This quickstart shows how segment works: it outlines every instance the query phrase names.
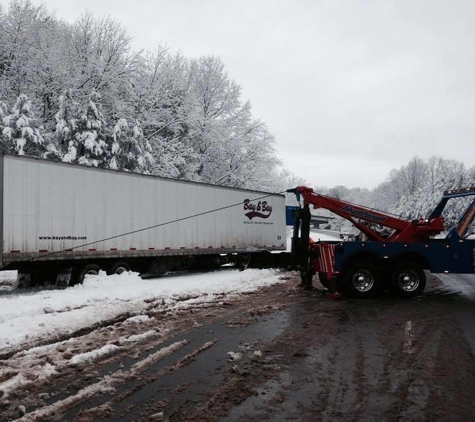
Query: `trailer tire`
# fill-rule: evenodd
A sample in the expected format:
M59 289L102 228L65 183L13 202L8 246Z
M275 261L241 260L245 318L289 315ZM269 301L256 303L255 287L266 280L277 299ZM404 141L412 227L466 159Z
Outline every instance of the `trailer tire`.
M376 266L371 262L362 262L351 265L345 273L344 286L344 290L354 296L362 298L371 297L377 294L380 289L380 282L381 278L380 273Z
M84 280L86 275L98 275L101 270L100 266L96 264L87 264L83 266L75 268L72 273L71 279L73 284L82 284Z
M127 263L123 261L118 261L114 263L113 263L109 269L107 273L108 273L108 275L118 274L119 275L123 273L123 272L127 272L131 270L130 265Z
M323 287L329 289L330 285L330 281L328 279L327 273L325 272L319 272L318 274L319 280Z
M417 296L422 293L426 285L426 277L422 267L416 263L408 262L404 262L395 266L391 273L391 286L393 291L400 296L408 298Z

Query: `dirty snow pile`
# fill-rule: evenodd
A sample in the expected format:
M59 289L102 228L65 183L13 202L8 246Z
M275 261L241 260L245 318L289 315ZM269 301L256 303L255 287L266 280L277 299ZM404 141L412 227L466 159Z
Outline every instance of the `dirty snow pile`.
M17 271L0 271L0 292L3 291L8 291L12 289L17 287Z
M153 300L164 310L170 312L202 305L209 302L222 301L224 297L230 297L254 291L260 288L281 282L277 270L263 270L249 269L242 272L236 270L222 271L203 274L173 275L157 279L143 280L137 274L132 272L109 276L103 273L97 276L88 276L82 285L78 285L64 290L44 290L36 292L24 292L20 291L0 296L0 353L17 349L36 342L67 335L100 322L113 319L124 313L136 314L138 318L145 316L141 315Z

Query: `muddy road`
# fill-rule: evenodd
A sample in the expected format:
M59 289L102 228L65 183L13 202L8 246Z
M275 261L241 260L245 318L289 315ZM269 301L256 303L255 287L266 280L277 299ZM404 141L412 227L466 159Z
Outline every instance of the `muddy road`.
M0 382L24 382L15 392L0 398L0 420L75 421L142 421L155 420L178 421L327 421L344 420L365 421L394 420L429 421L437 420L462 421L475 419L475 276L430 276L425 294L413 300L401 300L388 295L368 300L345 299L330 300L316 280L314 290L302 290L294 273L282 273L283 283L240 298L186 308L174 314L159 313L152 302L138 324L126 316L57 343L7 357L0 361L3 377ZM28 376L28 370L49 361L54 369L46 376ZM71 355L83 357L72 362Z

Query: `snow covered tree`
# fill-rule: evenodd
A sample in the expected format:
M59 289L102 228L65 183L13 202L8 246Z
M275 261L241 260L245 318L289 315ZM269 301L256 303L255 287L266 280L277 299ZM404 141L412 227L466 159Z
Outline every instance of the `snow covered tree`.
M224 157L225 149L222 144L229 138L231 126L236 110L240 105L240 87L230 79L224 70L224 66L219 58L211 56L202 58L191 62L191 88L195 105L194 116L191 129L191 137L194 149L198 153L200 160L198 171L199 176L205 181L215 183L221 175L219 169Z
M264 189L272 183L270 179L273 169L279 165L274 148L274 138L268 131L265 125L258 121L252 119L250 102L242 103L240 99L241 93L241 87L229 78L220 59L216 57L203 57L198 60L192 61L190 71L190 88L194 102L193 119L190 119L190 136L191 143L199 158L198 175L203 181L237 187Z
M167 48L160 47L150 54L131 51L130 38L122 26L109 18L97 18L89 12L72 24L61 21L43 6L34 6L31 0L11 0L7 8L0 7L0 99L13 105L19 94L27 94L32 103L38 120L32 127L33 133L26 129L25 137L19 137L16 125L12 126L9 111L4 117L10 122L2 139L10 148L14 148L11 139L25 139L25 149L34 139L34 128L43 127L46 151L31 152L50 158L108 167L115 166L133 171L148 171L165 176L262 189L273 186L272 173L279 165L275 155L273 137L262 124L251 117L250 104L241 102L239 86L229 78L220 59L216 57L205 57L190 61L181 54L171 55ZM91 92L101 93L100 108L96 97L91 98ZM131 124L137 120L142 122L135 132ZM127 127L118 123L121 117L127 120ZM19 146L18 153L27 152Z
M190 99L189 88L189 75L187 61L179 54L171 57L166 48L159 47L152 53L146 54L142 62L132 90L135 117L142 122L141 128L145 137L152 147L154 160L153 173L167 177L191 179L196 179L196 170L197 156L190 144L189 129L192 118L193 104Z
M165 177L169 177L178 179L193 180L200 180L197 176L197 169L199 161L199 157L197 153L178 138L174 138L169 140L161 138L156 138L152 148L154 160L153 174Z
M5 127L3 122L5 117L10 114L9 113L8 107L6 103L0 101L0 135L1 147L2 151L6 151L6 145L4 145L4 141L5 141L4 137L2 135L4 127Z
M107 105L106 114L109 119L119 115L124 115L128 109L127 107L130 81L134 79L134 75L140 60L140 53L132 52L130 46L130 38L121 24L110 18L96 18L90 13L86 13L72 26L68 40L68 51L70 51L68 62L68 67L74 81L74 88L78 92L80 101L84 100L92 89L101 94L103 103Z
M87 105L82 111L78 121L73 118L69 119L70 126L64 125L59 115L60 129L69 140L67 153L63 156L63 161L68 162L75 162L86 165L98 167L105 167L109 154L106 141L107 137L105 122L99 107L98 103L100 96L97 92L93 90L90 95L89 101Z
M55 131L53 135L53 142L47 146L47 151L45 155L47 158L58 159L68 162L74 161L77 153L74 139L77 129L77 123L80 118L80 106L72 97L71 90L67 90L59 98L59 109L55 115L56 125Z
M475 179L473 173L465 168L464 164L453 160L449 160L438 157L432 157L426 162L416 157L399 169L392 170L387 180L373 191L373 198L376 207L396 214L408 219L426 218L434 208L440 200L441 196L445 190L459 188L469 185L475 184ZM444 211L445 222L447 229L451 228L459 219L467 205L467 199L456 199L449 202Z
M12 113L3 118L4 127L2 131L3 140L3 144L6 152L22 155L39 156L44 150L44 141L39 127L37 127L32 109L31 102L26 95L21 94L18 98L12 110Z
M150 173L155 163L152 153L152 149L149 143L145 137L138 121L135 124L131 129L126 119L119 119L113 130L112 137L113 141L111 147L111 157L109 167L113 169L118 169L142 173Z
M12 0L9 6L9 11L0 19L2 42L0 46L2 50L0 67L6 82L2 87L4 90L1 94L8 96L14 95L18 96L21 92L31 92L30 87L34 85L39 69L37 59L44 59L41 53L41 45L49 26L53 23L53 17L44 6L35 6L28 0Z

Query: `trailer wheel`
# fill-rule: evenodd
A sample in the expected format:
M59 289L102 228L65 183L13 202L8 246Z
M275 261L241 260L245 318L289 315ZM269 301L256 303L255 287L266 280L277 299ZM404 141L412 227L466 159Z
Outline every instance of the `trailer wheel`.
M72 273L71 279L73 284L79 284L83 283L84 280L86 275L98 275L101 270L100 266L96 264L87 264L83 266L75 268Z
M108 271L108 275L116 274L120 275L124 272L126 272L130 271L130 265L123 261L117 261L110 267Z
M328 279L327 273L325 272L319 272L318 274L319 280L323 287L329 289L330 285L330 281Z
M376 266L370 262L360 262L362 263L357 263L352 266L346 271L345 286L344 286L349 293L361 298L374 296L379 291L380 285L380 274Z
M422 293L426 285L426 277L422 267L417 264L409 262L405 262L398 265L394 268L391 274L391 286L395 293L403 297L415 297Z

